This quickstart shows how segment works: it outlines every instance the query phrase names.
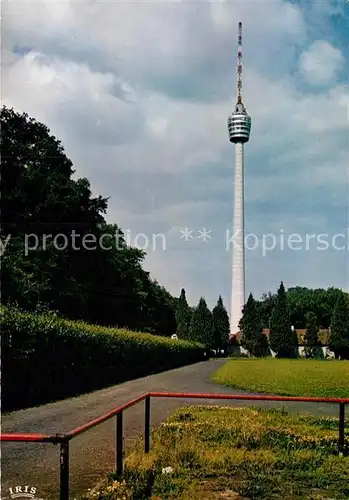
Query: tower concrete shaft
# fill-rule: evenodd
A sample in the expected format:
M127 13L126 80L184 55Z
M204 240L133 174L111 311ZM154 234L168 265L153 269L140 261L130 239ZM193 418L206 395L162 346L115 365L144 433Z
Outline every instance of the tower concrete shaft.
M232 262L232 295L230 325L231 335L235 335L239 330L238 325L242 316L242 310L245 303L245 258L244 235L244 143L248 142L250 137L251 123L251 119L247 112L242 100L242 23L239 21L238 30L237 76L237 92L235 108L228 119L229 141L235 144L235 182L234 205L233 231L234 239Z
M235 147L235 174L234 197L234 211L233 226L234 244L232 252L232 288L230 332L232 336L239 331L238 325L241 318L241 314L245 301L245 259L244 236L244 143L238 142Z

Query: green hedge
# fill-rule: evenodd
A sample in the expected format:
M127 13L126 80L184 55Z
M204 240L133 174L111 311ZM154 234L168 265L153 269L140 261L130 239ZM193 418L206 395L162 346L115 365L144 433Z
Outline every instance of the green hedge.
M2 337L2 410L7 411L28 407L72 396L125 381L196 362L205 359L204 347L200 344L133 332L123 329L109 328L63 319L53 314L36 314L23 312L13 308L0 307Z

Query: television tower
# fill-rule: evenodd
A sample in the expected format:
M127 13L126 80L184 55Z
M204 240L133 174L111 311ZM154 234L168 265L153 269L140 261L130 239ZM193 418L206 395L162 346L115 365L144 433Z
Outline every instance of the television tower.
M232 294L231 307L230 334L235 335L239 330L238 325L242 315L242 310L245 303L245 266L244 231L244 143L249 140L251 125L251 118L247 113L242 100L242 22L239 22L238 27L237 73L237 101L234 109L231 115L228 119L228 129L230 142L235 143L235 182L234 205L233 233L234 237L234 245L232 251Z

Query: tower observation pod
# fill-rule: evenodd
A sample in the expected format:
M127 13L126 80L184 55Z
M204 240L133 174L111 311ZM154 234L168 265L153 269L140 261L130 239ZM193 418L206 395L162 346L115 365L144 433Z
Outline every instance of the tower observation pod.
M242 103L237 103L234 111L228 119L228 129L230 142L237 143L245 143L249 141L251 126L251 117L248 115L244 106Z
M242 101L242 23L239 21L238 30L237 74L237 99L235 107L228 119L228 130L230 142L235 143L235 173L234 196L234 209L233 226L234 244L232 250L232 291L231 304L230 335L232 336L239 332L239 323L242 316L242 310L245 303L245 260L244 237L244 143L249 141L251 126L251 118L247 113L244 105Z

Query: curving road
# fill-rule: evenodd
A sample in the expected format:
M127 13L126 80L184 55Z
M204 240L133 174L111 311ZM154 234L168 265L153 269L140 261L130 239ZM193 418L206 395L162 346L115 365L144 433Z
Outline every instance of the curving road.
M154 391L250 394L245 391L235 390L217 385L210 381L210 375L220 367L226 360L218 359L203 362L135 380L77 397L34 408L13 412L2 417L2 432L34 432L52 434L66 432L101 415L119 405L148 391ZM37 487L37 496L45 499L59 499L59 447L51 444L31 443L15 443L3 442L1 452L2 458L1 470L2 498L9 498L9 488L18 485L28 485ZM111 420L94 428L72 440L70 446L70 490L72 499L80 493L95 485L106 472L113 469L115 449L115 417ZM178 407L184 404L231 404L237 406L253 406L272 407L284 405L291 411L312 413L319 415L338 416L338 407L334 405L307 403L286 403L258 402L202 400L175 400L158 398L151 401L151 423L156 426ZM142 402L124 413L124 425L126 453L132 440L144 430L144 403Z

